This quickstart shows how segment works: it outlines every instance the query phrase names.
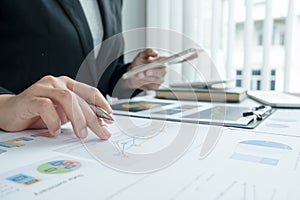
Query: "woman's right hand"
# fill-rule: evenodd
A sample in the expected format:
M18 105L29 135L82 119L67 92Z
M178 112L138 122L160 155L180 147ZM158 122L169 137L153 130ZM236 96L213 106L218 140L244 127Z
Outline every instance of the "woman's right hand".
M58 77L46 76L18 95L10 95L6 94L0 95L0 128L6 131L19 131L31 128L48 128L49 132L53 137L61 133L61 125L71 121L74 132L78 138L85 138L88 133L87 128L89 128L98 136L102 139L108 139L111 135L106 126L106 123L112 123L109 121L98 118L88 105L90 103L100 107L109 113L113 113L110 106L98 89L77 81L65 76Z

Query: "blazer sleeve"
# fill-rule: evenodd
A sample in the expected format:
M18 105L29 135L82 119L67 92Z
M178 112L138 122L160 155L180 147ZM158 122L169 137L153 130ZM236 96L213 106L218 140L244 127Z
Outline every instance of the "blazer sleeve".
M0 86L0 95L3 94L14 94L14 93Z

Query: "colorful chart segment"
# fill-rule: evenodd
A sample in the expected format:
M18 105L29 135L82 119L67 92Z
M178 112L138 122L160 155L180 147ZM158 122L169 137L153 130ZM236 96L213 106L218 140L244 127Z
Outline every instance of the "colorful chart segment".
M45 132L45 130L38 133L35 133L28 136L17 137L12 139L0 141L0 155L5 153L8 152L9 149L13 149L13 148L26 146L27 142L29 142L35 140L35 138L40 137L54 137L46 130ZM62 134L63 133L68 130L67 129L63 129L65 130L62 130Z
M23 174L19 174L6 178L7 180L20 184L27 185L31 185L40 181L40 179L35 178L31 176Z
M142 142L137 142L138 139L134 137L132 137L132 138L116 140L112 142L115 146L117 150L117 153L113 155L118 156L126 156L126 151L130 149L131 148L137 147L141 147L142 143L145 142L146 142L151 138L148 138L144 140L142 140ZM140 141L140 139L138 140Z
M0 141L0 147L3 147L0 150L0 155L5 153L8 151L5 149L10 149L12 148L25 146L26 145L22 142L26 142L34 140L32 139L34 138L26 137L17 137L19 138L15 138L10 140Z
M133 112L137 112L147 110L155 107L168 105L169 103L150 102L146 101L133 101L135 102L130 102L118 104L112 105L112 108L115 110L128 111Z
M81 167L81 166L80 162L71 160L56 160L58 161L54 161L48 162L39 166L37 169L40 173L47 174L59 174L71 172Z

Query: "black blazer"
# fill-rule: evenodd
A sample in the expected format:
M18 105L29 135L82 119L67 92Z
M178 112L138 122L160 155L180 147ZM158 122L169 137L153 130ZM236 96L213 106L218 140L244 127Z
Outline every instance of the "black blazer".
M93 48L93 43L91 34L84 13L78 0L32 0L28 1L12 0L0 0L0 93L6 93L9 91L16 94L21 92L45 75L52 75L56 76L65 75L98 87L102 93L111 95L114 86L121 76L127 70L127 65L124 65L122 54L124 45L121 37L114 38L111 43L102 45L99 58L97 61L90 62L86 61L84 67L80 67L87 55ZM101 13L104 31L104 40L122 31L121 18L122 0L98 0ZM100 75L100 81L94 79L90 76L95 74ZM113 59L112 53L117 54L117 59ZM78 73L79 69L84 69ZM107 67L106 71L103 70Z

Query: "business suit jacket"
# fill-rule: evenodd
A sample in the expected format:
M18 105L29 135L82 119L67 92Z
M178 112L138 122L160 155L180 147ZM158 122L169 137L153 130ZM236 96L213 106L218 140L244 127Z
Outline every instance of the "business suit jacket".
M12 0L0 0L0 93L6 93L10 92L18 94L45 75L52 75L56 76L65 75L78 80L98 87L102 93L111 95L115 85L121 76L127 70L127 65L124 65L122 54L123 48L123 41L122 37L113 37L108 44L103 44L100 51L100 55L96 61L90 56L91 59L86 59L89 53L93 48L93 43L91 34L84 13L78 0L32 0L28 1ZM98 0L104 31L104 40L112 36L121 32L121 18L122 0Z

